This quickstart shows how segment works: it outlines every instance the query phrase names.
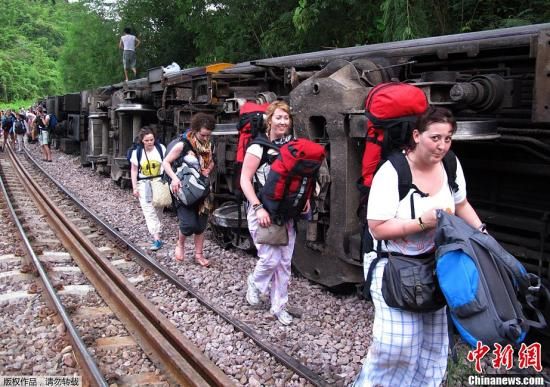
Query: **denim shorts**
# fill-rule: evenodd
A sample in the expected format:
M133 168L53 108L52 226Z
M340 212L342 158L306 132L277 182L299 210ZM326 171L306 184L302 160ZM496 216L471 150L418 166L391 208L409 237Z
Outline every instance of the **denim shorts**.
M129 50L124 50L123 53L123 63L124 69L132 69L136 68L136 55L135 51Z
M39 139L40 145L49 145L50 138L50 134L48 130L41 130L40 132Z

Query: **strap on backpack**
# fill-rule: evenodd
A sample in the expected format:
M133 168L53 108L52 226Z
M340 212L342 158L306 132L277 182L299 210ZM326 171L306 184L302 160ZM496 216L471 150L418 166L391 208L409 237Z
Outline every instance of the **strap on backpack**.
M528 320L526 319L521 321L522 324L538 329L543 329L547 327L546 321L539 307L534 305L542 298L546 300L546 302L550 302L550 293L546 287L542 283L540 277L532 273L525 273L524 279L528 282L527 286L516 286L517 293L522 297L525 304L536 316L536 320ZM515 273L513 273L507 265L503 265L508 273L513 278L517 277Z
M427 196L412 183L412 176L410 167L403 152L399 151L395 151L387 156L387 160L391 162L392 166L396 169L398 176L398 182L399 200L402 200L412 188L423 197ZM457 192L459 187L456 182L457 172L457 162L456 155L450 149L442 160L447 177L448 184L452 192ZM411 210L412 208L412 194L411 196ZM414 213L413 209L410 213Z
M459 187L456 182L457 172L457 160L456 156L453 151L449 149L449 150L444 157L442 161L445 170L447 175L448 184L451 189L453 193L457 192Z
M372 301L372 297L370 291L374 270L377 264L383 257L379 255L377 255L377 257L372 260L369 266L368 273L367 271L367 276L363 285L362 294L367 301Z
M517 293L522 298L526 305L536 316L536 321L524 319L521 323L528 326L539 329L543 329L547 326L546 321L540 309L534 304L543 298L546 302L550 302L550 293L541 281L540 277L535 274L526 272L524 269L513 266L505 257L510 254L499 244L487 243L483 245L490 253L490 254L501 262L502 266L514 283L514 287ZM480 232L476 232L474 238L493 238Z
M372 136L367 136L365 140L366 142L370 142L377 145L382 146L383 144L383 142L378 140L376 137Z
M407 195L411 188L415 188L415 190L423 196L428 196L421 192L417 187L413 185L412 180L412 174L409 165L403 152L399 151L395 151L388 155L387 159L392 165L397 172L398 178L398 182L399 202ZM411 196L411 213L414 213L414 210L412 200L412 194Z

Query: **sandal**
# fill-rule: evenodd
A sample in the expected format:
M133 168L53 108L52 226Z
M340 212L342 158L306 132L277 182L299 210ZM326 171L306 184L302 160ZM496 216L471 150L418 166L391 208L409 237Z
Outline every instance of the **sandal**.
M176 244L174 259L179 262L183 261L184 259L184 251L183 247L180 243L179 240Z
M195 256L195 262L199 265L203 267L208 267L210 266L210 262L204 257L203 253L196 253Z

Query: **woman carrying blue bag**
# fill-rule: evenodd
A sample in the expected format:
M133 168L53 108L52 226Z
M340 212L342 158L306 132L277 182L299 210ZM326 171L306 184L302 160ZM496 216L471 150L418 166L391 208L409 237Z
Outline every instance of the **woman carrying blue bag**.
M367 212L368 225L379 253L365 254L365 269L379 255L386 257L375 261L370 291L375 310L372 342L360 373L353 386L440 386L447 368L448 339L447 320L445 308L419 313L388 306L382 291L385 267L392 256L421 257L432 255L435 249L434 238L436 223L436 209L441 209L455 214L477 229L484 226L466 198L466 184L462 168L457 159L455 191L450 187L443 161L451 145L452 136L456 129L456 122L450 111L439 107L430 107L418 119L412 134L411 141L404 154L412 175L413 186L403 199L399 201L398 174L391 162L384 163L375 175L370 193Z

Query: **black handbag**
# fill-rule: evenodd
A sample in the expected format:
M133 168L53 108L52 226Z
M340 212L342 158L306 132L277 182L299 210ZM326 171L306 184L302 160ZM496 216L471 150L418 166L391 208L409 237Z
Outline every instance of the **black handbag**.
M435 274L435 255L415 257L407 256L389 255L385 254L389 261L385 265L382 284L382 295L387 305L391 307L413 312L431 312L439 309L446 305L445 299L439 287ZM380 259L385 257L380 255L371 262L364 288L364 295L370 300L370 285L374 268Z

